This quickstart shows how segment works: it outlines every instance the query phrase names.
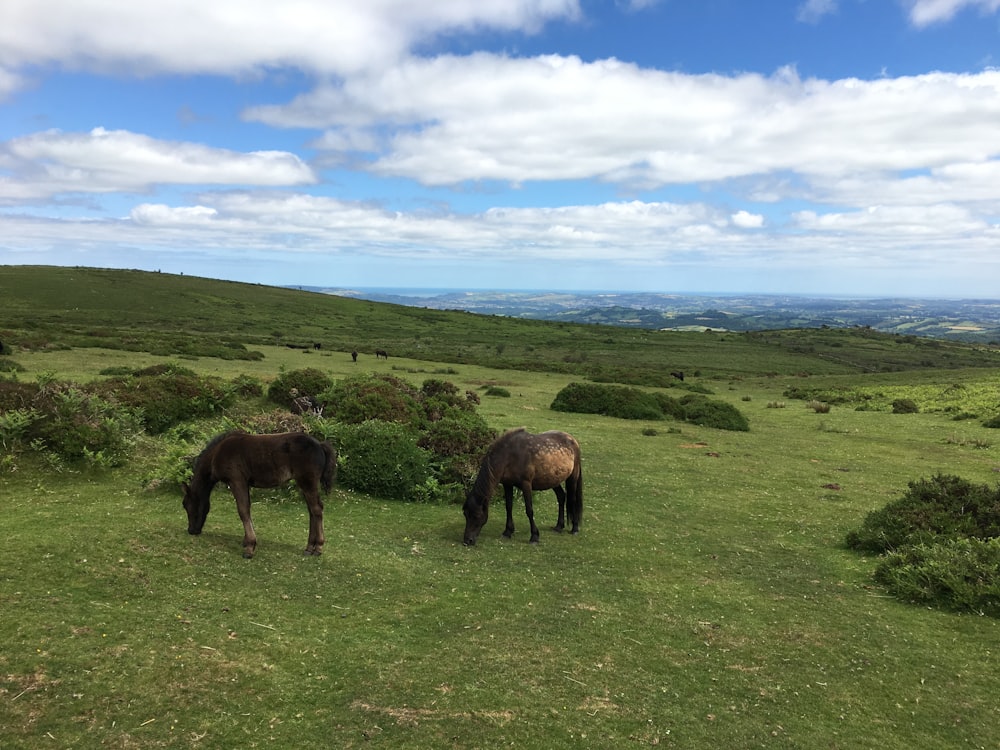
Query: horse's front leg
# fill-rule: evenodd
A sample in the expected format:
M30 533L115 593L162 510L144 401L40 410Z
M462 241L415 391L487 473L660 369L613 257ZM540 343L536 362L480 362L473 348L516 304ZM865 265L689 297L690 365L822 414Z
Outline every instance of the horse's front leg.
M249 487L241 484L234 484L229 487L236 501L237 510L244 527L245 534L243 542L243 557L249 559L254 556L257 543L257 539L250 512L250 496Z
M514 534L513 511L513 485L504 485L504 489L506 509L506 524L503 536L510 539Z
M309 510L310 518L310 522L309 535L307 545L304 551L304 555L313 555L317 556L322 554L322 548L325 543L325 538L323 528L323 513L324 507L322 499L319 496L317 491L306 495L306 502Z
M558 532L564 531L565 523L566 493L560 485L555 485L553 489L557 497L558 505L558 518L554 530Z
M539 530L535 523L533 509L533 497L530 483L525 483L522 487L522 492L524 499L525 511L529 521L531 534L530 539L531 544L539 544Z

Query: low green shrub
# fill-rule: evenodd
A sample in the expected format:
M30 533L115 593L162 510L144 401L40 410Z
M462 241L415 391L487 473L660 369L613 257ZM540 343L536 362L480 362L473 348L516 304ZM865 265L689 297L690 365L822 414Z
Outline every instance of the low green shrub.
M919 408L916 402L911 399L903 398L899 399L895 399L891 405L893 414L910 414L919 413Z
M681 402L684 408L685 421L701 426L733 431L749 431L749 421L737 408L727 402L712 400L699 396L686 396Z
M557 394L550 408L556 411L576 413L596 414L627 419L664 420L664 413L655 395L635 388L594 384L570 383Z
M52 383L40 390L35 405L38 416L26 429L24 437L40 452L52 454L61 462L88 464L97 467L121 466L127 461L142 429L141 418L136 410L86 392L70 384Z
M436 483L432 473L429 453L417 446L418 432L402 424L377 420L370 420L357 424L341 424L335 428L338 453L338 482L345 487L383 498L407 501L421 501L437 499L429 496L427 489Z
M1000 428L1000 415L999 415L987 420L982 423L984 427L993 429Z
M659 408L666 417L679 421L685 421L687 417L683 399L678 399L662 393L655 393L654 396Z
M282 373L268 386L267 396L269 400L279 405L291 408L296 398L304 397L312 399L318 403L322 403L322 394L332 387L333 381L328 375L315 368L303 368Z
M116 401L136 411L140 416L147 432L151 434L159 434L171 427L187 420L203 418L221 414L235 401L235 389L218 378L201 376L186 368L167 365L159 365L137 371L131 375L115 377L86 386L87 390L104 399Z
M324 408L324 417L350 424L359 424L372 420L420 425L424 421L418 390L405 381L392 375L379 374L349 377L335 383L317 395Z
M478 472L480 461L497 434L478 413L453 413L428 425L418 439L418 446L430 453L437 480L443 486L457 486L464 489Z
M650 393L629 387L578 383L570 383L557 394L551 406L553 410L566 412L596 414L627 419L650 420L674 419L712 428L740 431L749 431L749 421L738 409L726 402L708 399L701 395L689 393L679 400L660 392Z
M877 567L874 574L875 580L885 586L890 593L905 601L1000 617L1000 539L947 539L935 543L906 547L887 556Z
M846 538L847 546L860 551L878 554L899 550L904 547L935 543L944 539L972 538L985 539L1000 536L1000 489L972 483L957 476L939 474L931 478L910 482L904 496L867 515L859 529L850 532Z
M485 394L486 396L506 398L512 397L510 391L504 388L496 386L491 386L486 389Z

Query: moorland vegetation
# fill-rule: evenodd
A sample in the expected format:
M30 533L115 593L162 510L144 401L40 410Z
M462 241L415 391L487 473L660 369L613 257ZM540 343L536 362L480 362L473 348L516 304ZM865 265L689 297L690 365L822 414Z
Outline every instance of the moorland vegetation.
M1000 731L989 659L1000 621L1000 497L993 429L1000 415L999 355L994 348L890 336L863 329L810 329L741 334L671 333L515 320L377 304L289 290L138 272L25 267L0 273L0 465L5 543L0 550L0 638L0 719L11 747L34 747L41 736L65 747L165 747L316 744L346 747L611 746L997 746ZM295 490L254 490L261 547L252 563L239 558L240 527L230 498L220 495L202 537L187 537L178 488L209 437L234 427L253 432L303 430L338 444L341 462L337 488L327 499L327 552L317 561L298 556L305 512ZM545 532L537 550L520 534L502 541L494 518L474 551L461 545L461 499L490 440L501 430L518 425L571 431L584 448L584 529L577 538ZM537 499L536 514L551 517L555 499Z

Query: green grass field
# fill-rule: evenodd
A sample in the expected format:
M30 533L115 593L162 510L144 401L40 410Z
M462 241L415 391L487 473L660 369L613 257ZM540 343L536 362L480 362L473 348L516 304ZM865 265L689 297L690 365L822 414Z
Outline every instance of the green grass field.
M461 545L464 522L459 506L392 503L336 488L326 501L326 551L321 558L302 557L308 522L305 506L291 490L255 491L254 517L260 545L253 561L241 558L242 528L226 488L218 488L204 534L190 537L177 489L146 490L140 478L162 447L149 438L132 465L112 471L49 470L44 461L26 456L0 478L0 642L0 724L5 748L295 747L476 748L488 747L855 748L1000 748L996 666L1000 629L997 619L928 609L892 599L871 581L875 562L845 549L842 539L867 513L902 494L911 480L943 471L993 485L1000 465L997 431L928 408L906 415L836 404L824 415L785 395L789 387L947 389L961 383L982 418L1000 411L1000 384L995 369L979 366L997 353L892 341L835 331L776 334L774 339L616 331L444 314L438 324L413 322L408 356L352 359L331 337L318 352L293 351L269 339L265 303L241 340L264 357L245 361L72 344L40 346L55 304L3 324L23 381L54 376L87 381L107 368L179 361L200 373L265 378L305 365L339 378L358 372L390 372L418 383L442 369L462 390L500 384L510 398L483 397L479 410L495 428L565 429L579 438L584 456L585 512L580 536L554 534L555 497L544 492L535 500L542 544L529 546L523 509L516 509L514 539L502 540L503 510L497 502L476 548ZM615 349L647 367L701 369L700 382L748 416L752 429L742 434L668 422L647 423L550 411L554 394L598 360L610 369ZM546 340L558 354L552 371L506 366ZM483 339L476 357L423 355L452 350L465 320ZM890 353L914 351L888 372L868 372L875 344ZM274 312L284 328L313 332L287 308ZM371 318L388 331L399 310L372 306ZM97 323L62 312L75 337ZM140 327L168 331L169 319L154 311ZM345 321L336 342L359 338L363 329ZM52 300L69 296L53 283Z

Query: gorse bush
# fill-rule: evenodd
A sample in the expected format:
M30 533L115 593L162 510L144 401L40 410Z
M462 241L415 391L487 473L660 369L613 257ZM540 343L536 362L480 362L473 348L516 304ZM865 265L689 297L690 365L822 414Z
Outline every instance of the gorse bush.
M902 399L896 399L892 402L891 406L893 414L910 414L919 413L919 407L914 400L904 398Z
M737 408L727 402L712 400L697 396L690 396L682 399L681 404L684 409L685 421L701 426L733 431L749 431L749 421Z
M923 604L940 606L954 610L974 612L1000 618L1000 538L986 539L948 539L935 543L906 547L889 555L879 563L874 574L875 580L883 585L895 596L903 600Z
M419 391L407 382L392 375L362 375L341 380L321 392L318 397L324 408L324 417L350 424L358 424L371 420L411 424L423 423L424 419L423 410L419 402Z
M866 516L860 529L850 532L846 539L848 546L863 552L887 554L875 570L875 579L902 600L1000 616L1000 489L974 484L956 476L936 475L930 479L911 482L905 496Z
M629 419L660 420L664 418L664 413L655 395L632 387L613 386L596 384L570 383L557 394L550 408L557 411L601 415Z
M417 432L402 424L375 420L371 420L357 424L341 424L335 428L335 441L338 452L338 482L348 488L389 499L412 501L435 499L428 496L427 488L435 483L428 453L417 446Z
M723 401L712 400L698 394L687 394L679 400L662 393L652 393L629 387L594 384L570 383L557 394L550 408L557 411L592 414L628 419L653 420L672 419L718 429L745 431L749 430L749 421L737 408Z
M339 382L319 396L325 405L324 417L348 425L366 425L367 451L374 445L371 430L382 436L380 466L387 466L390 445L400 446L401 457L411 456L401 464L410 467L419 466L423 475L420 481L408 490L397 486L391 478L356 467L341 473L341 482L357 490L384 497L414 500L460 499L461 488L474 474L495 433L475 410L475 403L452 383L436 379L427 379L419 389L392 375L381 374L351 377ZM337 439L359 439L357 434L337 427ZM340 455L346 464L358 446L347 445ZM384 428L385 436L375 425L389 423L399 428ZM419 449L425 463L416 460L412 449ZM414 472L401 470L405 476Z
M333 384L332 379L320 370L313 368L305 368L281 373L268 387L267 396L269 400L284 407L291 408L296 398L306 397L317 403L322 403L321 394L329 389Z
M496 431L477 413L454 412L449 415L428 425L421 433L417 442L418 446L429 452L438 482L444 487L458 486L457 494L453 499L460 500L461 493L476 474L483 456L496 436Z
M894 551L903 547L932 543L945 539L970 538L986 539L1000 536L1000 489L972 483L957 476L939 474L931 478L910 482L904 496L867 515L859 529L849 533L846 538L847 545L856 550L878 554Z
M130 375L113 377L90 385L86 388L102 398L116 401L137 411L140 415L146 431L151 434L160 434L167 429L184 421L219 415L235 401L235 389L220 379L200 376L185 368L160 365L136 371Z

